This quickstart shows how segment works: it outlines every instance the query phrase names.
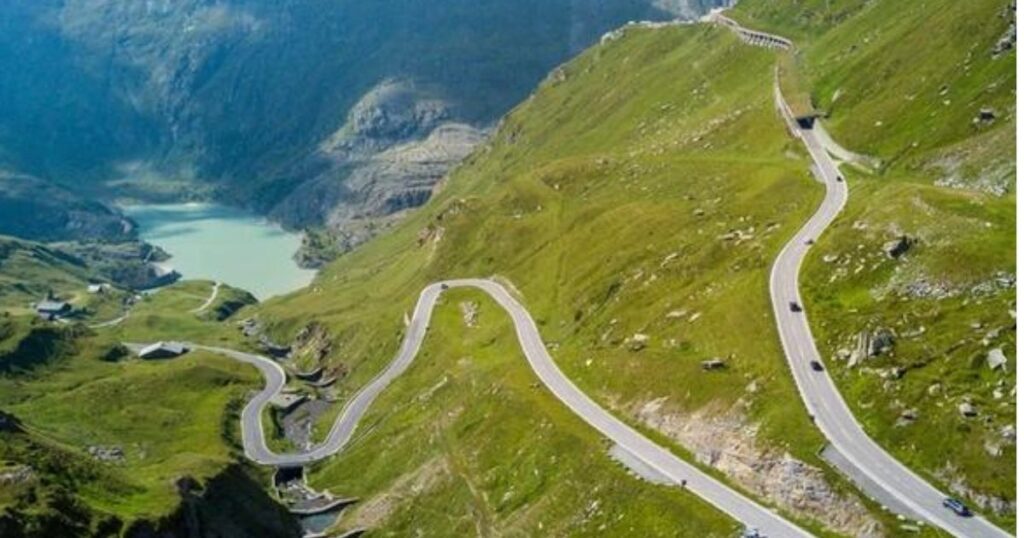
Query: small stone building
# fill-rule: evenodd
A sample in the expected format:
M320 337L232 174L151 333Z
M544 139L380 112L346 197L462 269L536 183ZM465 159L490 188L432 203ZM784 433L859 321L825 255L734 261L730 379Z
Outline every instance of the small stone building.
M138 354L140 358L147 359L173 358L183 355L189 351L189 347L180 342L157 342L141 349Z

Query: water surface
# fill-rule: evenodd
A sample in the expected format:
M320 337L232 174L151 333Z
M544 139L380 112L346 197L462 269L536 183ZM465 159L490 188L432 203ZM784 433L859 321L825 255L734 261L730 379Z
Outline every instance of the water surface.
M300 235L287 232L267 220L242 210L215 204L188 203L182 204L124 206L123 211L139 224L140 238L164 249L173 256L167 264L182 274L184 279L209 279L247 290L262 299L296 290L308 284L315 275L315 271L298 268L292 257L301 244Z

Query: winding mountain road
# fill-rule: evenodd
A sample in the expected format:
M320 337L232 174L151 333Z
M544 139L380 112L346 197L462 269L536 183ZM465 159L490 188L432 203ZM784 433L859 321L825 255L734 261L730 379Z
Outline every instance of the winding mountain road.
M445 287L466 287L479 289L492 297L510 315L522 350L533 371L549 390L573 412L629 454L747 526L757 528L767 537L807 537L812 535L770 510L732 489L649 439L598 405L564 375L548 352L529 312L501 285L491 280L465 279L431 284L421 292L397 355L383 372L362 388L346 405L323 443L305 452L290 454L275 454L266 445L261 417L263 409L286 384L286 374L281 366L269 358L228 349L198 345L193 347L221 354L256 366L267 380L265 387L245 405L241 416L243 444L246 457L262 465L301 466L340 452L351 439L361 419L377 396L411 364L424 340L433 310Z
M802 398L816 424L836 450L861 473L855 480L867 493L879 490L897 501L920 518L958 537L971 538L1006 537L1011 535L979 516L964 518L943 507L942 503L946 495L914 473L884 450L863 431L827 371L815 371L811 363L825 364L818 351L807 318L801 307L794 311L790 304L802 305L799 292L798 275L803 260L819 236L840 213L849 197L847 184L820 137L824 126L805 130L798 125L783 97L776 78L775 101L788 129L801 141L812 157L816 176L826 187L825 198L814 215L784 248L774 263L770 278L770 291L775 318L786 357Z
M509 314L525 358L542 383L573 412L631 456L689 490L728 515L770 537L805 537L811 534L681 459L600 407L565 376L549 354L529 312L499 283L482 279L464 279L431 284L421 292L398 353L386 369L362 388L344 407L324 442L309 450L291 454L275 454L266 444L262 421L263 408L284 388L288 377L280 365L268 357L222 348L196 345L192 347L215 352L257 367L266 379L266 386L245 405L240 418L245 455L259 464L281 466L303 466L340 452L350 441L360 421L378 395L410 366L423 343L437 299L447 287L472 287L487 293ZM848 199L847 182L839 180L841 173L824 148L818 132L798 127L782 96L776 80L775 101L789 129L804 144L813 159L815 175L826 187L825 198L816 212L779 255L771 271L770 292L780 338L803 401L817 424L835 449L861 471L873 487L881 488L919 517L961 538L1005 537L1010 535L980 517L962 518L941 507L945 495L898 462L864 433L826 371L814 371L811 360L821 362L805 313L791 309L790 302L800 304L798 276L801 263L812 245L806 240L817 238L839 214ZM787 49L792 45L786 38L743 28L725 17L711 19L732 29L746 42L758 46Z

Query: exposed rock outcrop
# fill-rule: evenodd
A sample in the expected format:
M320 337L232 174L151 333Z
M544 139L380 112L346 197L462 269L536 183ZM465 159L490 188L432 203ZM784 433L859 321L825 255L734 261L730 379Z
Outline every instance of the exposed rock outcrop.
M435 186L449 170L471 153L484 139L486 131L468 125L448 121L453 115L450 105L418 90L413 83L391 80L370 91L352 110L345 125L321 144L315 159L328 163L326 170L310 181L306 181L274 208L273 216L294 227L325 226L327 238L320 237L317 244L307 241L303 258L306 265L316 265L331 256L312 252L314 247L335 253L343 253L354 248L388 227L405 210L420 206L429 199Z
M948 482L950 491L957 496L964 498L988 511L1004 516L1009 516L1016 513L1016 501L999 495L989 494L974 489L968 485L955 466L948 464L945 468L940 470L938 476Z
M302 328L297 334L292 344L292 351L291 355L293 359L309 359L316 364L320 364L331 353L333 346L330 336L325 327L319 323L313 322Z
M896 334L892 329L881 327L871 331L865 330L858 333L851 338L854 344L853 351L843 348L836 351L835 356L838 360L847 360L847 367L853 368L867 359L885 354L892 350L896 344Z
M828 482L823 471L778 450L761 447L757 440L757 425L748 423L738 409L707 408L690 414L673 412L666 408L666 398L661 398L634 406L630 413L644 424L668 436L693 453L699 461L725 474L742 487L768 499L797 514L820 521L828 529L841 534L868 537L883 536L882 528L857 498L837 492Z
M896 259L902 257L905 253L909 251L912 245L912 241L907 235L903 235L898 238L887 242L883 245L883 250L889 258Z
M1017 39L1016 30L1016 0L1012 0L1009 4L1000 14L1003 19L1007 21L1008 27L1000 37L992 49L992 56L997 57L1015 49Z

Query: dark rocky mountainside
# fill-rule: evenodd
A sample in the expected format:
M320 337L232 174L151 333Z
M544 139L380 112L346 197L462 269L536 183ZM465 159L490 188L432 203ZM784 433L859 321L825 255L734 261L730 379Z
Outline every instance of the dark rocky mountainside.
M134 239L136 231L132 222L100 203L89 200L57 184L26 175L9 173L0 169L0 233L45 241L76 240L99 240L124 241Z
M129 0L43 0L0 4L0 167L54 181L91 196L165 199L168 190L178 197L213 196L271 215L294 228L329 225L354 243L369 229L359 220L384 217L425 200L435 182L481 140L485 130L529 93L546 72L608 31L630 20L694 16L725 0L578 0L474 1L462 0L375 2L348 0L184 0L158 3Z

